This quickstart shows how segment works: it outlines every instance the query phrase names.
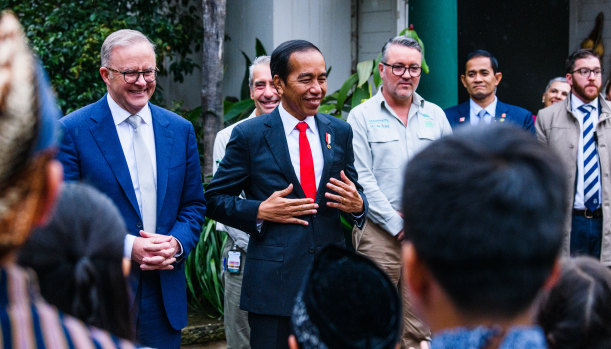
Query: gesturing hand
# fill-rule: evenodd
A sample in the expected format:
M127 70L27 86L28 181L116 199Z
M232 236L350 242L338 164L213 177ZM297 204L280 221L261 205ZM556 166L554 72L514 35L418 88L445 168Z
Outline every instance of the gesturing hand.
M329 192L325 192L325 197L336 202L327 201L327 205L348 213L359 213L363 211L363 201L357 190L355 184L348 179L343 170L340 173L341 181L337 179L333 178L326 184L327 188L337 193L336 195Z
M316 214L318 206L312 198L298 199L284 198L293 191L293 186L291 183L288 187L282 190L274 192L273 194L260 204L257 215L257 219L281 223L293 223L297 224L308 225L308 221L304 220L295 217L312 214Z

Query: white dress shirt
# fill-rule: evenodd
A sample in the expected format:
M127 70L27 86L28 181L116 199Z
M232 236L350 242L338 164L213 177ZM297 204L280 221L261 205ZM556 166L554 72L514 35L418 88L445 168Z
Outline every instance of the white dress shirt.
M497 103L498 99L495 95L493 102L489 104L486 108L483 108L471 99L470 100L470 125L474 126L480 124L480 118L478 115L481 110L484 109L488 112L487 113L484 118L484 124L490 124L495 117Z
M118 105L112 98L110 94L107 94L107 99L123 152L126 160L138 203L141 213L141 196L137 172L137 168L133 143L134 129L126 120L131 114ZM139 129L143 134L145 141L151 160L153 169L155 174L157 173L156 160L156 154L151 112L147 103L137 114L143 119ZM127 233L124 243L124 256L131 259L131 253L136 236Z
M295 127L300 121L286 111L281 103L278 108L287 141L291 162L297 177L300 182L300 164L299 141L299 130ZM314 116L307 116L304 122L308 123L308 127L306 133L310 146L312 154L314 167L316 187L318 191L324 163L324 160L321 143Z
M584 113L577 108L585 104L577 97L572 92L570 96L571 108L573 115L578 119L580 132L577 153L577 165L576 186L574 202L573 208L581 210L585 209L584 194L584 170L583 147L583 123ZM592 106L590 115L593 117L593 126L596 133L599 115L599 102L598 97L588 104ZM596 146L597 152L595 157L598 162L598 146ZM599 165L598 175L600 180L600 167ZM599 189L599 196L601 191ZM599 203L600 202L600 195L599 198Z

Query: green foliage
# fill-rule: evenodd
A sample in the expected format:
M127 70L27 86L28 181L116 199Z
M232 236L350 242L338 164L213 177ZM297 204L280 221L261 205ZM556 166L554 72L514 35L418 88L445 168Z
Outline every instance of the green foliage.
M46 0L0 0L0 9L10 9L19 17L33 48L37 52L49 74L58 95L58 102L62 110L67 113L98 100L107 89L99 74L100 60L100 49L104 39L115 30L127 28L141 31L151 39L156 46L157 60L161 75L172 74L175 81L182 82L185 75L191 73L198 65L187 55L201 49L199 38L203 38L202 20L198 17L198 0L182 0L167 2L148 0L91 1L73 0L56 1ZM162 92L159 87L153 98L153 103L162 104ZM166 66L163 62L171 62Z
M414 29L412 24L410 24L410 26L402 31L401 30L400 35L404 35L407 37L415 39L418 42L422 49L422 71L427 74L429 73L429 68L426 62L425 57L425 48L423 43Z
M357 72L351 75L342 85L340 89L326 96L319 108L319 112L330 114L340 118L348 113L353 108L372 96L372 90L375 91L381 82L378 69L378 65L381 59L380 54L376 59L363 61L357 64Z
M212 318L221 318L223 314L224 287L220 279L222 264L222 254L223 246L227 238L227 234L216 230L216 222L206 218L199 242L187 258L185 262L185 271L187 283L188 304L191 309L205 314Z

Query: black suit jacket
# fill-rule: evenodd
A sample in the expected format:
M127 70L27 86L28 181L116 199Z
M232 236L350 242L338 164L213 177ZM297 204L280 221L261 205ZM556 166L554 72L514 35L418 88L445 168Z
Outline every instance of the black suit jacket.
M290 316L295 296L316 252L330 244L345 246L339 210L328 206L324 193L328 191L326 184L332 176L339 179L341 169L354 182L364 202L365 212L355 223L361 227L366 217L367 202L357 179L357 173L353 164L352 129L345 121L320 113L315 116L324 158L324 166L315 201L319 206L317 214L301 217L309 222L308 226L293 224L284 224L265 221L259 232L256 218L259 205L274 192L285 188L292 182L293 190L286 198L306 198L292 166L286 138L278 109L272 112L244 122L235 127L226 149L226 153L212 181L206 189L205 196L208 203L208 217L251 234L242 286L241 309L260 314ZM330 148L325 139L326 133L331 136ZM355 219L351 214L344 214L351 221ZM247 199L238 197L243 190Z

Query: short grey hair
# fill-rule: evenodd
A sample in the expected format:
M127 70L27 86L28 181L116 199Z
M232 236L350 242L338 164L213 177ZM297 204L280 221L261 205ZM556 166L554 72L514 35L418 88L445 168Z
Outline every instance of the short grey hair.
M544 93L548 91L551 86L554 82L562 82L567 83L567 81L565 77L558 77L551 79L548 83L544 91Z
M253 86L254 72L254 68L257 66L261 64L265 64L270 65L271 57L266 55L262 56L259 56L255 58L255 59L249 67L249 78L248 82L249 88L252 88Z
M390 46L394 45L398 45L407 47L412 48L416 50L422 54L422 48L417 40L401 35L399 35L387 41L384 45L381 52L381 58L382 62L386 62L387 58L387 52Z
M113 49L117 46L129 46L137 43L144 42L148 43L155 54L155 47L149 38L142 33L138 31L129 29L122 29L112 33L105 39L101 49L101 67L107 67L110 62L110 57Z

